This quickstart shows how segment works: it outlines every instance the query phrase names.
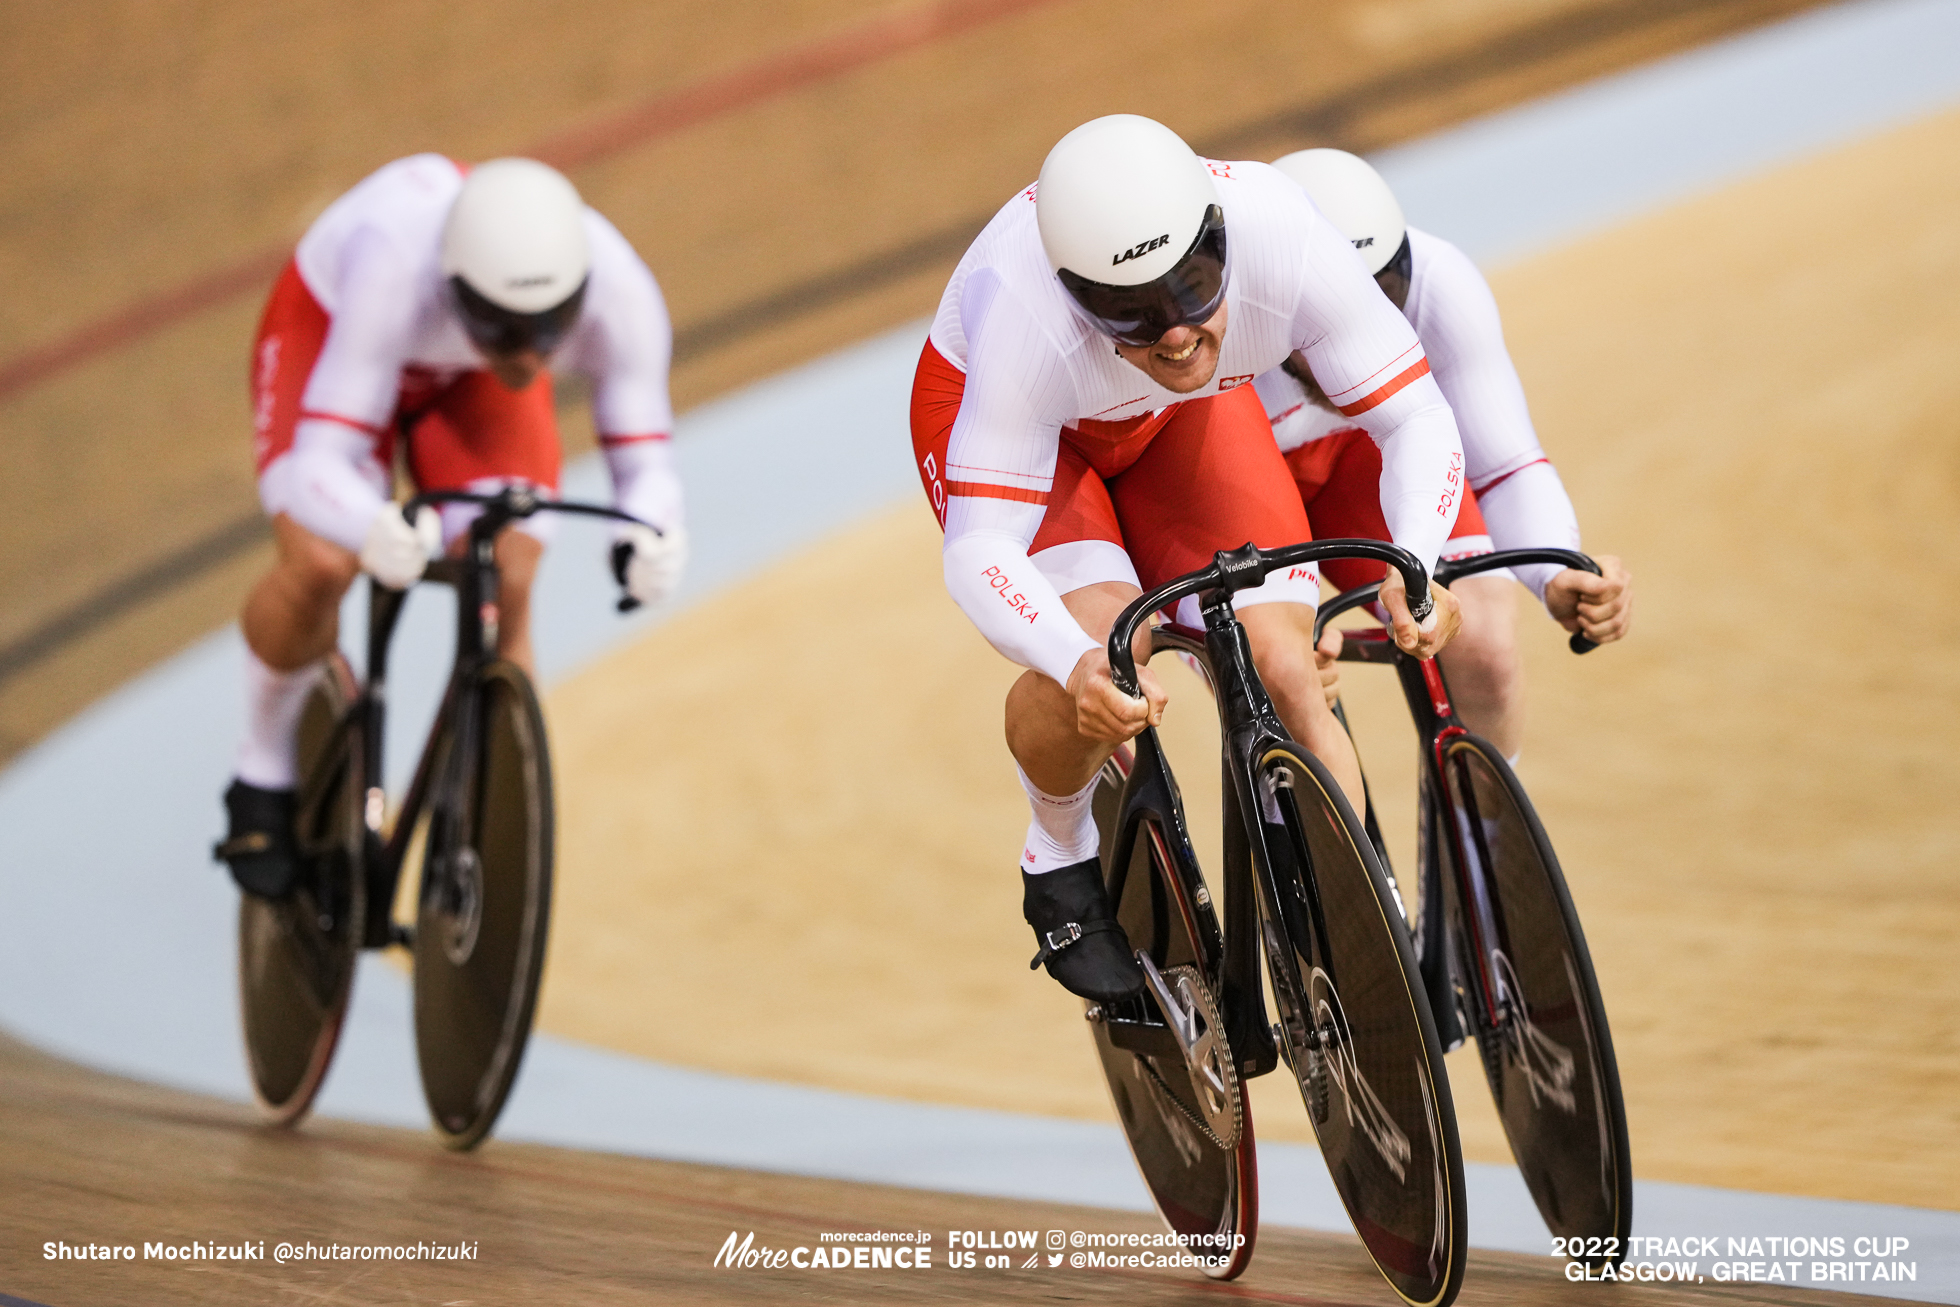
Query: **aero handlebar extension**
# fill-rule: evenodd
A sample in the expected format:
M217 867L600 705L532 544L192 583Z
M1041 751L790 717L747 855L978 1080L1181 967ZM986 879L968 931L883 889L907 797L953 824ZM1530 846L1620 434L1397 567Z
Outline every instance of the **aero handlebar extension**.
M1150 614L1186 597L1210 591L1233 593L1260 585L1271 571L1332 558L1366 558L1394 566L1402 575L1410 597L1411 615L1420 623L1434 610L1421 561L1407 550L1382 541L1355 538L1312 541L1263 552L1250 543L1237 550L1217 552L1212 565L1166 582L1132 602L1119 616L1109 635L1108 652L1114 686L1132 698L1140 696L1131 640Z

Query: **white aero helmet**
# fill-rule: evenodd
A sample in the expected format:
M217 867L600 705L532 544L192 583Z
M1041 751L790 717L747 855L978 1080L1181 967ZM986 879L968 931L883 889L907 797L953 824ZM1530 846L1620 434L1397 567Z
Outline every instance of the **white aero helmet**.
M1112 115L1090 121L1067 134L1052 148L1042 167L1036 194L1037 222L1045 252L1063 287L1106 334L1127 345L1150 345L1178 324L1207 322L1222 302L1227 282L1225 223L1216 188L1207 165L1171 129L1140 115Z
M584 227L584 206L571 182L551 167L529 159L503 157L472 167L446 219L441 241L441 269L450 281L459 315L474 344L489 354L506 354L529 348L548 354L577 320L591 263Z
M1379 274L1400 256L1408 234L1403 212L1388 185L1372 166L1354 154L1329 147L1297 151L1274 161L1274 166L1298 183L1326 217L1352 243L1371 275Z

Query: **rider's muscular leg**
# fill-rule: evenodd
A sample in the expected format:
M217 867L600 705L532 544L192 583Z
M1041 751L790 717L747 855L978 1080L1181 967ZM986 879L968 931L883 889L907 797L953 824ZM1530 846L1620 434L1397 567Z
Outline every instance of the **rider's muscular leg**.
M1088 738L1078 732L1075 701L1065 688L1043 674L1028 671L1011 687L1006 704L1006 739L1011 752L1031 782L1048 795L1071 795L1081 790L1115 749L1112 744ZM1078 588L1064 595L1063 602L1077 622L1092 638L1104 641L1122 610L1141 593L1136 587L1120 582L1104 582ZM1137 644L1139 665L1148 659L1148 627L1139 630Z
M235 768L240 787L228 794L234 836L256 831L282 839L279 829L291 819L274 797L295 787L293 740L314 665L336 645L339 602L359 569L353 553L306 530L284 513L273 518L277 558L272 568L252 587L240 619L249 650L244 675L248 717ZM281 893L291 874L290 857L281 854L233 861L234 871L246 887L262 893Z
M359 570L357 555L305 529L283 512L272 518L277 554L273 567L256 583L249 594L241 616L241 627L250 650L271 670L286 672L304 668L327 654L337 641L339 603Z
M1245 628L1257 670L1281 719L1292 737L1316 756L1339 783L1357 813L1363 809L1365 797L1359 763L1352 741L1327 704L1314 660L1312 631L1316 609L1301 603L1277 602L1248 606L1237 613Z
M1035 957L1064 988L1101 1003L1126 998L1141 989L1144 979L1102 884L1092 806L1094 776L1115 745L1081 733L1075 696L1049 678L1031 671L1018 680L1008 695L1006 729L1009 746L1020 765L1033 812L1021 860L1024 917L1035 932L1039 950ZM1073 617L1093 637L1104 638L1123 607L1140 593L1133 585L1100 582L1062 596Z
M1521 666L1515 639L1518 585L1506 577L1472 576L1456 582L1451 588L1458 599L1463 619L1458 636L1438 655L1455 709L1466 726L1495 745L1507 757L1516 756L1522 746L1524 719Z
M496 542L496 555L500 576L499 655L521 666L528 674L536 676L530 617L530 594L543 550L543 542L513 526L503 529Z

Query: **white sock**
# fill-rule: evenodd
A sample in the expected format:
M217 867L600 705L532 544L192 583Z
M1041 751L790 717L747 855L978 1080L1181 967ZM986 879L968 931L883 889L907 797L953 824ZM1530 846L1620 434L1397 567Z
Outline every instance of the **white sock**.
M1029 827L1020 862L1021 869L1028 874L1041 874L1097 857L1100 841L1093 814L1092 801L1097 782L1094 778L1081 791L1066 797L1056 797L1042 791L1017 767L1017 771L1029 799L1033 816Z
M279 790L296 788L296 724L318 668L313 664L291 672L276 672L247 648L245 679L247 703L247 727L237 758L237 778L256 787Z

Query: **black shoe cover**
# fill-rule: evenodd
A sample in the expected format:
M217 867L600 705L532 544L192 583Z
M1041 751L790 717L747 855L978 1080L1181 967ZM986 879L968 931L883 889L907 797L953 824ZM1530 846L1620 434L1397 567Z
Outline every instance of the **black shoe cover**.
M1024 917L1034 929L1041 949L1030 968L1045 962L1050 975L1075 995L1106 1003L1130 997L1143 988L1143 977L1122 927L1116 922L1104 887L1099 860L1092 859L1037 876L1024 873Z
M225 793L224 801L229 817L229 838L214 849L215 856L228 863L232 876L242 890L267 898L280 898L290 893L297 878L298 864L293 830L296 804L294 791L261 789L236 779Z

